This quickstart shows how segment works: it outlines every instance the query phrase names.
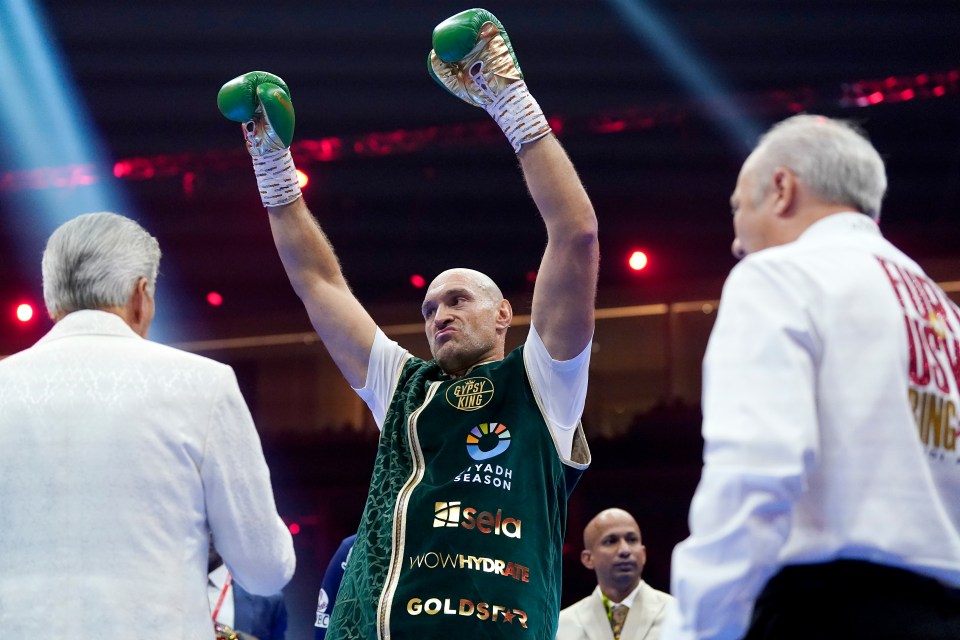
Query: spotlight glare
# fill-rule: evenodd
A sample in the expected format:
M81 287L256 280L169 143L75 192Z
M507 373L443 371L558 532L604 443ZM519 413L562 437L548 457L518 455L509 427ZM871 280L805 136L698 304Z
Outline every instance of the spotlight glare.
M223 301L223 296L219 293L215 291L212 291L207 294L206 299L209 305L216 307L222 306Z
M419 274L415 274L410 277L410 283L416 288L423 288L426 283L425 278Z
M632 252L628 260L628 263L631 269L635 271L640 271L646 268L648 264L648 257L643 251L637 250Z
M33 318L34 314L33 308L30 304L26 303L22 303L17 306L16 311L16 316L19 321L23 323L29 322Z
M296 169L297 176L299 185L301 189L305 188L308 184L310 180L309 176L306 173L299 169Z

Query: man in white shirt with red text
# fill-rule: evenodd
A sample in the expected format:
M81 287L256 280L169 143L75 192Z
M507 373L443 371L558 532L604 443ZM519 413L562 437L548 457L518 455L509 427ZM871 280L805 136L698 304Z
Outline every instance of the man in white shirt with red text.
M691 536L674 550L671 591L678 601L668 615L662 639L933 639L960 638L960 457L957 446L960 310L915 262L883 238L877 224L886 184L884 163L872 145L852 126L825 117L800 115L774 126L744 163L732 199L735 254L744 257L728 277L703 365L704 469L690 512Z

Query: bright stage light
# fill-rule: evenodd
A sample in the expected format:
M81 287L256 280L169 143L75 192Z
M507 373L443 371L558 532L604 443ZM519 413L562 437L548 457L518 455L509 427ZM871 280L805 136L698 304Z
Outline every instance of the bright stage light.
M296 169L297 176L299 185L301 189L305 188L309 183L310 179L308 175L300 169Z
M21 303L16 308L16 318L22 323L26 323L33 319L34 315L33 307L27 303Z
M114 178L110 177L109 154L76 88L69 63L62 55L56 37L47 24L42 3L37 0L3 0L0 4L0 58L3 62L4 87L16 89L0 91L0 119L4 124L5 171L3 184L7 185L6 175L35 186L29 189L0 188L4 230L16 237L16 267L24 271L35 272L47 238L56 227L80 214L99 211L112 211L137 219L137 212L116 178L127 176L134 167L119 161L113 167ZM168 298L158 308L151 332L152 339L163 342L168 327L177 316L176 301ZM164 270L168 277L177 270L175 265L166 264ZM149 219L144 226L150 228Z
M711 69L706 57L697 53L692 43L684 41L674 26L660 15L653 3L643 0L607 0L641 44L650 48L663 62L664 68L673 73L694 97L708 107L707 116L713 118L737 151L750 151L762 130L761 126L747 115L731 96L718 74Z
M635 250L631 254L628 260L629 267L635 271L640 271L644 269L648 266L648 256L643 251Z

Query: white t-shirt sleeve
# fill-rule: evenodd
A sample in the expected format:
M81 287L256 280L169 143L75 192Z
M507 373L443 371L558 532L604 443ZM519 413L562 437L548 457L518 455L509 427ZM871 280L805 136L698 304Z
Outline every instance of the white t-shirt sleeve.
M396 342L388 338L378 326L369 359L367 375L364 388L353 388L369 407L377 425L381 429L403 365L411 354Z
M588 384L588 374L592 342L588 343L580 354L569 360L559 361L552 359L532 323L525 343L524 356L525 362L532 386L541 403L548 425L552 432L560 453L565 460L569 460L572 449L572 442L584 408Z

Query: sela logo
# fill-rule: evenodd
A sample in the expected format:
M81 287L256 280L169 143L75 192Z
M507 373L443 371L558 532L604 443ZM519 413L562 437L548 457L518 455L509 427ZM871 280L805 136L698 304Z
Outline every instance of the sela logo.
M447 389L445 397L448 403L456 409L464 411L474 411L483 407L492 400L494 393L494 386L490 379L483 377L475 377L458 381Z
M470 530L476 530L484 534L503 535L510 538L521 539L521 520L509 517L503 517L502 510L498 509L496 514L485 511L479 511L472 507L462 508L460 500L450 502L435 502L434 528L445 527L460 527Z
M492 422L490 423L483 423L473 427L466 437L466 448L469 456L476 461L483 461L498 456L507 450L511 443L511 435L505 424Z
M467 599L461 598L458 605L453 605L453 599L447 598L429 598L425 600L418 598L411 598L407 604L407 613L412 616L417 616L422 614L433 615L441 614L468 617L475 617L480 621L499 622L510 624L518 624L526 630L528 617L524 611L495 604L491 604L484 602L473 602Z
M529 568L520 564L499 559L461 554L447 553L430 552L409 557L409 569L420 568L432 569L445 568L469 570L509 577L521 582L529 582Z

